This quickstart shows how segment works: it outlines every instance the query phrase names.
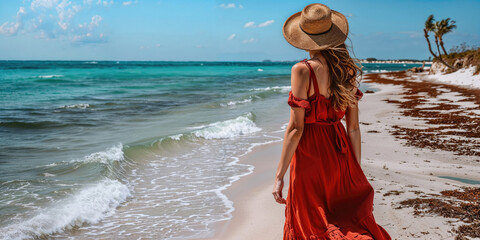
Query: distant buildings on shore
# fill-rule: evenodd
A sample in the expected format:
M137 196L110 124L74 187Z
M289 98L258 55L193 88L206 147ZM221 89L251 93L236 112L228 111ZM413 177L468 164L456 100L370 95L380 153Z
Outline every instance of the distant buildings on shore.
M373 58L368 58L366 59L356 59L361 63L381 63L400 64L421 64L425 63L425 64L429 65L433 64L431 60L425 60L405 59L398 59L390 60L392 59L384 60ZM294 62L298 62L301 60L289 60L277 61L273 61L268 59L262 61L263 63L282 62L289 62L287 63Z
M406 59L398 59L394 60L388 59L389 60L384 60L373 58L369 58L365 59L357 59L361 62L359 63L387 63L406 64L424 64L422 63L428 64L432 64L432 61L430 60L424 60Z

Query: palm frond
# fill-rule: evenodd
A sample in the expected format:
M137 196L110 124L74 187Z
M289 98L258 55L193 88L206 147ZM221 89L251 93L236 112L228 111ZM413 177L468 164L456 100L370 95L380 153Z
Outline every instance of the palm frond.
M434 27L434 20L435 22L434 16L432 13L427 19L425 23L425 29L428 31L432 31Z

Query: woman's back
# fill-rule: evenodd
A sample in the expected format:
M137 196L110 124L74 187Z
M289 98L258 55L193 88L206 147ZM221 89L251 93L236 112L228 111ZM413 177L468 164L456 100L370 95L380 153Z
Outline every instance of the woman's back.
M312 68L316 78L319 89L319 94L323 95L324 97L328 99L330 98L330 94L329 90L330 86L330 78L326 60L324 57L308 60L308 62ZM307 65L303 61L298 63L297 62L298 67L304 68L304 72L305 74L304 79L309 82L309 77L310 71ZM308 97L312 97L315 93L315 89L312 87L308 93Z

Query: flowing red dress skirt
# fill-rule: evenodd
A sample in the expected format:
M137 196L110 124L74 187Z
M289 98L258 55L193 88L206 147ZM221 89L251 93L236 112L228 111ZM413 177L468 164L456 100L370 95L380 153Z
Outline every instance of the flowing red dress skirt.
M288 102L289 106L306 108L305 121L303 134L291 162L289 187L286 201L284 233L283 240L312 239L332 239L336 240L361 239L373 239L378 240L391 239L386 230L376 223L373 213L374 190L361 169L352 150L352 144L346 133L344 126L340 121L344 116L345 112L335 111L332 106L330 100L319 93L318 86L315 75L308 62L304 61L310 69L310 83L314 82L315 94L306 100L295 97L290 91ZM364 94L358 89L356 95L359 101Z

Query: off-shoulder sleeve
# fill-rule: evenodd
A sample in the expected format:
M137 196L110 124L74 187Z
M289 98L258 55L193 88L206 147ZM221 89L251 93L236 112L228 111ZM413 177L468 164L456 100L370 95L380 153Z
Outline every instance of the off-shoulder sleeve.
M291 90L289 93L288 104L292 107L299 107L303 108L307 111L310 110L311 106L310 107L310 102L306 100L299 98L295 97L292 92Z
M357 87L357 90L355 94L356 99L359 100L363 97L363 92L359 89Z

